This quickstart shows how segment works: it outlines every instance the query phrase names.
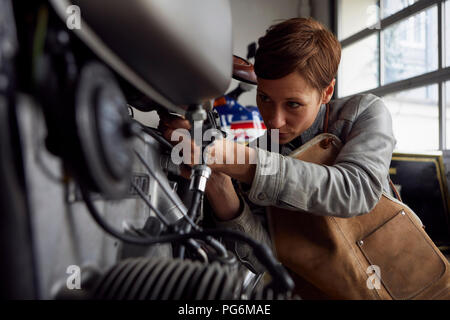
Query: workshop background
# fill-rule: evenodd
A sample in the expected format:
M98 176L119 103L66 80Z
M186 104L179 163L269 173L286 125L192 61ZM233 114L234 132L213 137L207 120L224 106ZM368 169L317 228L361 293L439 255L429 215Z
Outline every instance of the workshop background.
M428 151L445 150L450 148L450 105L450 23L450 1L417 0L279 0L230 0L233 23L233 53L245 57L247 53L247 46L252 42L256 42L269 26L285 19L296 17L314 17L335 32L343 47L342 58L337 81L336 98L364 92L371 92L384 98L393 118L395 135L397 139L396 149L400 151ZM255 105L255 90L242 94L239 101L243 105ZM148 124L156 125L158 120L157 115L140 113L139 117ZM236 87L237 80L233 80L230 89Z
M159 113L175 112L204 128L221 128L220 134L243 137L243 144L263 134L265 126L256 107L256 86L249 71L243 79L235 74L243 62L232 54L254 62L255 44L271 25L292 17L313 17L333 31L342 45L342 55L334 98L339 99L362 93L371 93L381 97L390 111L397 143L389 169L390 176L403 200L421 219L427 233L441 251L449 258L450 245L450 0L134 0L37 0L28 3L10 0L0 0L0 222L0 299L254 299L292 299L293 282L286 269L279 264L270 249L235 231L210 229L212 217L208 216L203 194L209 173L207 165L197 167L190 180L181 177L180 166L172 162L173 145L158 131ZM230 248L238 241L247 243L257 255L269 277L259 274ZM76 26L78 13L79 27L69 28L69 20Z

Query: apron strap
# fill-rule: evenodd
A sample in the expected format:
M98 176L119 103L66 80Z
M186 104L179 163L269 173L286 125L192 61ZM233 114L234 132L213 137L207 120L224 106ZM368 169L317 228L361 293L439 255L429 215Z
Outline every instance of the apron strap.
M329 115L329 108L330 110L329 102L326 106L326 112L324 121L323 126L323 133L328 133L328 129Z
M389 184L393 192L395 197L401 202L403 202L401 197L399 193L391 179L389 177Z

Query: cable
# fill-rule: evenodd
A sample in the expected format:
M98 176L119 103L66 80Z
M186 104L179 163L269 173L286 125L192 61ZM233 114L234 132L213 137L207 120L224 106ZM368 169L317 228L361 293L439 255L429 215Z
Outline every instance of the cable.
M194 222L199 205L199 203L201 196L201 192L197 191L195 191L192 198L191 205L188 211L188 215ZM185 248L182 246L180 246L176 255L178 258L183 259L184 257L185 252ZM188 224L185 229L185 233L189 233L191 229L191 225Z
M140 187L135 184L133 180L131 183L133 187L137 192L138 194L150 209L153 210L160 220L170 229L174 230L174 232L178 232L180 235L182 232L182 230L176 230L164 216L157 208L153 206L147 198L145 194ZM204 262L208 261L207 255L198 243L192 239L189 239L186 241L189 246L201 256Z
M190 214L190 219L195 220L198 209L203 197L203 193L198 191L194 193L191 205L189 212ZM225 258L229 257L226 249L220 242L215 239L211 237L206 237L205 241L212 246L221 257ZM188 225L185 232L189 233L190 231L190 225Z
M204 193L198 193L194 194L193 200L188 215L184 212L183 208L179 207L178 203L174 198L171 192L168 191L166 187L157 176L153 172L148 164L139 153L135 149L135 153L138 157L141 162L149 173L162 188L163 190L173 203L179 210L182 214L185 219L189 222L190 226L194 227L194 230L201 231L198 226L194 221L195 217L195 212L197 212L199 204L199 201L196 201L198 194L200 198L198 200L202 199ZM217 252L221 256L225 258L229 256L228 255L226 248L218 241L209 236L206 240ZM184 249L181 247L178 254L181 258L184 254ZM144 143L148 144L148 141L139 136ZM185 232L189 233L190 231L189 225Z
M267 245L258 242L244 234L239 232L227 229L216 229L196 231L186 234L176 234L142 238L123 233L117 230L106 222L95 207L89 194L85 187L81 187L81 192L85 203L91 215L98 225L107 233L124 242L131 243L137 245L145 245L145 246L163 243L183 241L189 239L206 239L211 236L230 238L246 243L253 248L256 258L264 265L275 282L274 285L278 285L282 289L288 291L293 289L294 283L292 279L282 265L275 259Z
M195 190L193 196L192 195L191 205L188 212L188 216L194 221L195 221L200 204L200 203L202 196L203 193L201 191Z
M221 257L226 258L228 257L228 254L226 249L219 241L214 238L210 236L209 236L204 240L209 244L218 252Z
M173 145L161 135L160 135L156 129L146 126L136 121L137 125L138 123L139 125L143 131L152 137L165 147L167 149L171 150L173 147ZM141 138L139 134L138 137L142 140L143 140L142 137Z
M203 220L204 203L204 193L202 193L200 201L200 205L199 212L197 216L194 220L197 224L201 221Z
M128 109L129 111L130 117L134 119L134 112L133 107L129 104L127 104Z
M148 164L139 153L135 149L135 153L140 161L144 166L149 173L160 186L173 203L179 210L182 214L184 219L195 229L193 230L201 231L201 229L193 220L189 215L184 212L183 208L180 207L177 202L174 198L171 192L168 191L166 187L151 169ZM221 256L226 258L228 255L227 251L220 242L210 237L205 240L217 251L217 253ZM185 254L182 248L180 248L179 255L182 256ZM146 140L140 137L144 143L149 144ZM190 233L190 228L185 231ZM198 201L196 206L198 207ZM200 198L202 195L200 193ZM194 207L195 211L197 209ZM191 208L192 211L192 205Z

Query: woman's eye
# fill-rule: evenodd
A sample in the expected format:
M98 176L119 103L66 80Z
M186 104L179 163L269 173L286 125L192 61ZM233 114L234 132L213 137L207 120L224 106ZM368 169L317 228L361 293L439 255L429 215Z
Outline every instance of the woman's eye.
M266 95L259 94L258 96L261 101L264 102L268 102L270 101L269 97L265 96Z
M296 102L290 101L288 101L287 104L290 108L297 108L301 106L301 104Z

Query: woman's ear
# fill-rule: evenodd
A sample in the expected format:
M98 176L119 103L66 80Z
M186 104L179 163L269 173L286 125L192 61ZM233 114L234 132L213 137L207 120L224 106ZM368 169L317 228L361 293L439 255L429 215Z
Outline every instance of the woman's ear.
M335 84L336 83L336 79L334 78L325 90L323 91L322 104L326 104L330 102L332 96L333 96Z

